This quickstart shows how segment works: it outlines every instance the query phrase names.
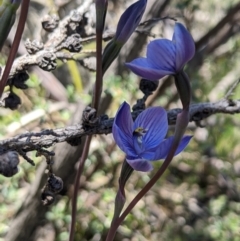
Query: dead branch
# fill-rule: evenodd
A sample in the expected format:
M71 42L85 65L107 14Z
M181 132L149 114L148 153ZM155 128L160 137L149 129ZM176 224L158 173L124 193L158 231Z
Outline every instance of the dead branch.
M64 142L71 142L72 140L79 139L83 137L88 135L105 134L109 134L112 130L113 118L105 119L99 118L98 123L93 126L84 126L80 124L69 126L64 128L60 128L53 130L44 130L40 132L29 132L4 140L0 141L0 155L8 151L27 152L44 148L48 148L53 146L57 143ZM205 119L210 116L214 114L220 113L227 114L233 114L240 113L240 100L233 100L223 99L219 101L214 103L206 102L208 103L193 104L191 105L190 114L190 121L198 122ZM168 120L170 126L176 123L177 114L181 112L181 108L177 109L168 110ZM132 112L133 118L135 118L140 113Z

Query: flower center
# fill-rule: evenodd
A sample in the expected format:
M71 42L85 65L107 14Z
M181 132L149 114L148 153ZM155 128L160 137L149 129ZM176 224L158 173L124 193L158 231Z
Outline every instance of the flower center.
M146 134L148 130L143 128L144 127L140 127L136 128L133 132L133 137L134 135L137 139L137 142L141 148L142 144L142 137Z

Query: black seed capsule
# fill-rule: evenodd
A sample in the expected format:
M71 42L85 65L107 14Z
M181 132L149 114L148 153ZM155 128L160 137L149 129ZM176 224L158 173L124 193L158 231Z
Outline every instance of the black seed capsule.
M21 72L17 74L8 79L8 80L7 84L11 86L12 85L13 85L17 88L22 89L26 89L29 87L25 84L26 80L27 80L29 79L29 75L25 72Z
M157 81L153 81L145 79L141 79L140 84L140 89L143 93L148 95L150 94L157 89L159 82Z
M44 206L48 206L54 203L55 199L55 195L50 191L46 190L44 190L41 195L41 200Z
M61 178L56 176L53 174L51 174L48 179L47 182L48 184L47 185L49 190L54 193L59 193L63 188L63 182Z
M6 177L12 177L14 175L18 172L18 168L19 160L18 153L14 151L10 151L2 155L0 155L0 174L4 175Z
M81 138L72 138L68 140L67 139L67 143L71 145L72 146L77 146L81 144Z
M59 19L57 15L51 15L53 16L48 15L44 16L44 17L42 21L42 25L43 29L47 31L47 32L51 32L58 27L59 21Z
M4 100L5 106L4 104L5 108L11 108L9 109L14 110L18 108L18 104L19 105L21 104L21 100L18 95L17 96L14 92L10 92L10 93Z

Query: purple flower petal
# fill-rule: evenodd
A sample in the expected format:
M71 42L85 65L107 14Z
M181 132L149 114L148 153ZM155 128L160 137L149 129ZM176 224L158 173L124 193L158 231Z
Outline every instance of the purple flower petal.
M165 137L168 130L168 125L167 114L165 110L161 107L151 107L142 112L136 119L133 126L133 130L135 130L140 127L142 128L147 132L143 135L142 140L142 146L141 151L146 151L155 147L159 145L159 144L164 138ZM133 141L136 142L136 138ZM134 148L136 146L134 142Z
M144 172L148 172L152 170L153 169L152 165L148 160L142 159L136 159L132 160L126 159L126 160L131 167L135 170Z
M141 77L146 79L153 80L158 80L167 75L171 75L175 73L173 71L163 70L159 69L154 66L153 67L152 61L150 61L146 58L138 58L126 64L125 64L132 72Z
M168 138L161 143L160 144L156 149L155 151L155 155L152 161L160 160L161 159L165 159L167 156L171 147L174 137L175 136L172 136ZM179 154L179 153L183 151L188 144L192 137L193 136L184 136L181 141L176 151L174 156Z
M147 160L153 160L155 156L155 153L158 147L153 148L148 150L145 150L145 151L141 153L140 157Z
M125 43L138 26L140 22L146 7L147 1L148 0L139 0L127 8L125 12L122 15L119 20L116 33L115 38L117 41Z
M119 127L115 127L113 134L114 139L116 143L122 151L126 153L128 155L136 158L138 156L132 145L133 139L132 141L132 137L130 140L127 136L126 137Z
M172 41L176 44L176 70L177 72L181 70L188 61L192 59L195 53L195 44L193 39L191 35L185 27L180 23L176 23L175 25L173 37Z
M112 129L113 136L115 141L122 151L126 153L127 155L136 156L136 154L133 148L133 135L132 137L133 129L133 122L130 110L130 107L125 101L120 107L115 117Z
M158 39L153 41L152 41L148 44L147 49L147 58L152 64L157 69L172 72L172 73L176 72L176 64L175 66L176 58L176 48L175 44L171 41L167 39Z
M182 152L186 147L189 143L193 136L184 136L181 141L174 155L175 156Z

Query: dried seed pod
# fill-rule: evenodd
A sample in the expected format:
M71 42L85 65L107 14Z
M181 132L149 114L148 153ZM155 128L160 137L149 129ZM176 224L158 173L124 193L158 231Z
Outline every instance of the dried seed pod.
M14 85L16 88L21 89L26 89L29 87L25 84L26 80L30 79L29 78L29 74L28 76L27 72L22 72L15 74L15 75L8 79L7 85L8 84L10 86Z
M43 49L44 48L44 44L41 42L37 40L30 41L28 38L25 42L25 47L29 54L34 54L39 51Z
M78 23L82 20L82 16L78 11L74 10L72 12L71 10L70 16L70 20L73 22Z
M72 138L68 140L66 140L68 144L70 144L72 146L77 146L81 144L81 137L77 138Z
M152 92L156 90L158 86L159 82L157 81L153 81L145 79L141 79L140 84L140 89L145 95L149 95L153 93Z
M71 36L67 37L66 41L64 43L64 48L70 51L71 52L80 52L80 51L82 48L81 42L81 38L79 34L72 34Z
M56 60L56 55L53 53L49 52L45 52L45 53L37 58L38 66L44 70L46 71L50 71L55 69L57 65Z
M50 191L54 193L59 193L63 188L63 182L61 178L56 176L53 174L51 174L48 179L47 182L47 186Z
M145 103L145 99L138 99L136 104L132 107L132 109L135 113L134 113L133 118L136 118L137 116L137 115L135 117L135 114L137 114L137 112L139 112L138 114L140 114L141 110L142 111L146 108Z
M84 123L81 123L85 126L95 126L99 123L99 119L96 116L96 111L95 109L88 106L87 106L83 112L82 118L82 122Z
M4 98L3 103L4 101L4 107L7 108L11 108L9 109L14 110L18 108L19 107L17 106L21 104L21 100L18 95L17 96L14 92L10 92L8 96L9 97Z
M0 155L0 174L4 175L6 177L11 177L17 173L19 169L18 170L19 158L18 153L15 151L9 151L2 155Z
M55 199L55 194L48 190L45 190L45 188L42 192L41 196L41 200L44 206L49 206L54 203Z
M52 16L48 15L44 16L44 18L42 20L42 26L45 31L50 32L51 32L58 27L59 22L59 18L58 16L54 14L55 15L50 15Z

